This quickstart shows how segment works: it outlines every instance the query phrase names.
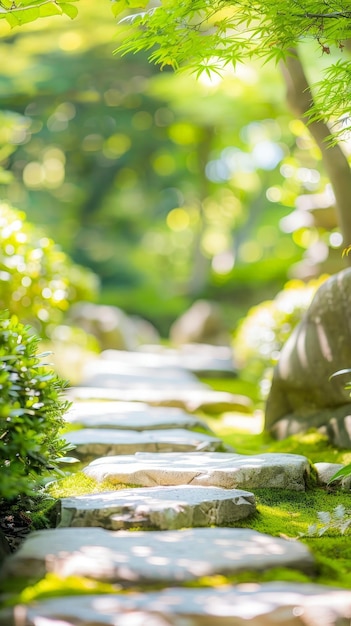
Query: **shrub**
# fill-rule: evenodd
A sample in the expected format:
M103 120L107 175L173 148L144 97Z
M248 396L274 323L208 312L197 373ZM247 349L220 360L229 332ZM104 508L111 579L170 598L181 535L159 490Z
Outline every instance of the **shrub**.
M274 300L266 301L250 309L247 316L240 323L234 337L234 348L236 361L242 372L242 376L253 382L259 381L261 388L261 395L264 399L268 394L270 387L271 372L278 360L281 348L289 337L309 305L317 289L328 276L322 276L321 278L305 283L299 280L293 280L288 282L282 291L278 293Z
M32 325L39 334L50 335L50 331L62 321L64 314L72 303L82 300L94 300L97 293L97 277L90 271L73 263L69 258L52 240L48 238L36 227L27 222L25 214L14 209L5 203L0 203L0 236L2 244L0 252L0 309L6 309L23 321Z
M1 313L0 318L0 470L1 474L0 491L0 499L10 500L19 495L29 495L34 492L42 475L54 468L57 458L64 455L68 447L59 434L64 422L63 415L70 404L61 399L61 394L67 384L40 361L44 355L37 355L39 338L33 335L30 328L18 322L17 318L6 313Z

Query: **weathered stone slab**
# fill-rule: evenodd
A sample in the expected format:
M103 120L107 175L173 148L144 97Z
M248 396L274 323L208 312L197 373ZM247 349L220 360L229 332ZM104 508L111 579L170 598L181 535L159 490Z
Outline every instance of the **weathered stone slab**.
M163 382L168 382L172 381L177 382L198 384L199 380L195 375L185 368L178 365L169 365L167 364L159 365L147 363L139 363L136 361L140 360L139 353L132 352L122 353L113 351L111 352L123 355L119 358L115 359L107 359L102 357L91 360L85 366L83 370L83 377L89 377L99 375L109 375L124 376L126 380L136 378L149 378L158 379ZM134 356L137 355L137 360Z
M184 527L221 526L231 525L236 521L247 517L255 512L255 499L253 494L247 491L234 489L221 489L217 487L187 486L182 485L178 487L160 487L133 489L125 489L118 491L61 499L60 506L59 527L97 526L113 530L126 529L135 526L142 528L157 528L163 530L170 530Z
M206 588L199 589L181 588L166 589L158 592L114 595L69 596L65 598L55 598L41 602L33 606L21 606L0 612L0 626L17 626L15 619L15 612L21 615L21 626L45 626L58 626L63 623L67 626L276 626L340 626L348 624L351 617L351 592L348 590L313 584L276 582L259 584L254 583L210 589Z
M315 463L314 467L316 471L319 484L326 486L329 482L332 477L340 470L345 466L342 464L321 462L319 463ZM340 487L345 490L349 490L351 485L351 476L349 476L344 478L340 478L335 481L334 485Z
M198 375L209 376L223 375L232 376L236 375L236 368L233 359L233 352L231 348L226 346L217 346L205 344L193 344L182 345L177 349L171 349L159 345L141 346L138 352L126 352L115 350L107 350L103 351L101 357L104 359L116 362L126 363L131 365L152 368L177 367L184 368Z
M165 406L182 408L191 413L201 410L211 414L217 414L225 412L236 411L251 413L253 409L251 400L245 396L238 395L225 392L214 391L208 388L201 389L171 389L167 390L157 389L135 389L123 390L111 388L95 387L73 387L66 392L67 397L71 400L111 400L125 402L140 402L155 406Z
M190 429L200 428L204 430L211 431L206 422L190 415L181 409L166 407L154 407L138 402L115 402L111 401L87 402L75 402L69 411L64 416L66 421L73 424L78 424L88 428L113 428L121 430L154 430L179 428L192 430Z
M187 388L199 390L208 388L192 375L184 370L167 368L165 369L158 368L153 370L148 368L143 369L139 368L139 374L132 368L128 369L127 367L118 371L118 368L109 367L109 361L92 361L85 370L81 384L86 386L99 387L104 387L123 390L136 389L145 389L152 388L166 390L172 390L176 387L182 389Z
M69 432L64 435L64 439L75 445L74 454L84 460L104 456L133 454L138 451L159 452L186 451L205 450L212 451L220 449L223 445L221 440L213 436L184 429L169 429L141 431L106 429L95 429L86 428Z
M271 453L249 456L231 453L202 452L184 454L180 453L156 454L139 453L133 456L108 457L96 459L83 470L87 475L99 481L107 479L113 483L135 484L148 487L159 485L193 485L214 486L231 489L236 488L252 489L265 487L298 490L304 490L306 481L310 471L309 461L303 456L291 454L275 454Z
M293 542L263 534L250 529L226 528L203 528L169 531L110 531L100 528L59 528L33 532L25 541L18 550L6 560L2 572L5 577L40 577L51 571L61 576L85 576L96 580L117 582L123 585L134 583L179 583L217 574L228 575L245 570L260 571L275 567L289 567L309 572L313 572L314 560L306 546L297 541Z

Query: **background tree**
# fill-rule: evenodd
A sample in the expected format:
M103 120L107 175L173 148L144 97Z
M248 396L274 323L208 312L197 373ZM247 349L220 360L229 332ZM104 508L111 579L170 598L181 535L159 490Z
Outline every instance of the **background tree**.
M331 122L336 132L336 138L342 137L350 125L350 69L349 62L341 57L345 49L345 42L351 33L350 14L347 3L309 0L297 3L286 0L278 5L270 0L261 0L255 3L242 1L238 4L219 0L178 3L168 0L158 6L134 15L129 19L125 19L125 39L119 49L123 52L128 51L152 50L149 59L162 67L190 68L199 76L203 73L220 72L229 64L246 61L254 55L267 60L283 61L286 65L285 74L288 78L289 96L304 121L309 124L313 136L322 152L335 194L341 231L346 245L351 241L351 214L348 200L351 187L351 177L347 160L336 140L330 153L325 149L331 134L324 120ZM319 50L330 56L333 47L333 60L320 84L314 102L298 55L294 48L299 41L311 39L316 42ZM116 15L130 8L128 0L118 0L113 5ZM132 5L145 9L149 4L142 0Z
M250 61L224 68L222 79L208 68L196 81L189 71L174 74L170 67L162 72L147 62L146 54L113 56L116 30L108 2L98 7L81 2L78 17L72 21L54 17L12 30L3 28L0 50L3 59L10 55L17 63L4 64L1 77L3 117L8 121L2 127L3 149L0 156L5 171L1 194L26 212L31 221L39 224L79 263L91 267L102 279L102 300L151 319L166 334L171 322L196 297L207 297L222 301L232 326L251 304L274 295L283 285L288 274L306 277L330 267L317 262L299 266L302 257L316 250L325 256L332 240L336 247L337 263L340 268L340 241L330 239L335 233L335 223L298 222L289 216L299 198L322 193L328 180L321 166L319 155L302 124L288 114L284 102L284 87L272 63L262 67Z

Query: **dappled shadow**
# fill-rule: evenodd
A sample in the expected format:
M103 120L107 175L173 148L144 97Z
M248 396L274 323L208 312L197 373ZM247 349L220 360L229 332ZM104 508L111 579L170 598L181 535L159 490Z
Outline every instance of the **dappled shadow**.
M217 528L206 528L172 531L129 532L125 531L112 532L97 528L61 528L33 533L19 552L8 560L5 566L5 574L10 575L26 574L35 575L35 570L53 572L61 576L83 576L102 581L116 582L126 585L137 582L156 583L190 581L200 577L216 574L232 574L246 569L261 570L278 566L295 568L309 571L313 570L313 559L305 546L297 542L291 542L247 529Z

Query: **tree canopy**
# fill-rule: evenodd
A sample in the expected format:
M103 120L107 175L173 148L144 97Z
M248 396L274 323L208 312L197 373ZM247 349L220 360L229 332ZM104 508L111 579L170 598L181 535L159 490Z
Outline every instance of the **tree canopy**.
M43 17L49 17L57 15L66 15L72 19L77 16L78 10L75 4L78 0L2 0L0 3L0 19L4 19L10 26L11 28L31 22Z
M258 39L259 27L264 17L257 4L249 10L257 17L232 26L245 6L213 2L160 3L158 7L142 7L138 1L106 3L80 3L76 20L61 19L59 14L12 30L2 20L0 48L1 57L11 54L12 63L4 64L0 78L2 97L0 144L0 182L4 196L14 205L26 210L29 221L40 223L74 260L95 270L102 282L102 300L151 319L166 331L173 318L196 296L227 300L230 318L237 317L251 304L274 293L284 285L287 275L308 278L320 271L337 271L323 265L329 254L335 256L335 267L340 270L342 241L335 218L325 221L326 212L335 210L327 188L333 168L340 179L340 160L323 142L329 130L325 131L317 149L303 124L287 111L284 84L273 63L260 64L260 59L289 57L287 46L295 42L292 36L281 47L268 45L268 32ZM311 211L299 210L319 197L329 204L318 224ZM338 46L329 54L310 55L310 74L342 51ZM162 72L147 60L163 50L169 53ZM338 195L345 200L344 214L350 216L347 186ZM236 55L229 49L235 38L243 42ZM320 163L327 152L332 169ZM344 157L346 179L350 178L349 164ZM113 21L111 5L116 14L119 27ZM344 236L344 245L351 243L351 237ZM120 54L139 50L140 54ZM288 217L296 206L296 216ZM119 54L111 53L118 45Z
M123 53L149 50L149 59L162 67L171 66L176 69L184 67L192 69L196 74L221 72L226 65L244 61L256 56L266 61L271 60L277 61L284 60L298 42L312 40L317 44L316 57L322 54L330 57L331 62L326 70L324 79L318 86L318 108L315 115L330 118L342 115L349 116L349 90L351 79L350 64L344 53L351 33L351 12L348 2L336 0L284 0L278 3L274 0L242 0L235 2L228 0L187 0L180 3L175 0L162 0L155 6L149 7L147 0L114 0L113 5L114 14L123 16L125 11L133 10L133 14L122 17L124 28L124 40L118 50Z

